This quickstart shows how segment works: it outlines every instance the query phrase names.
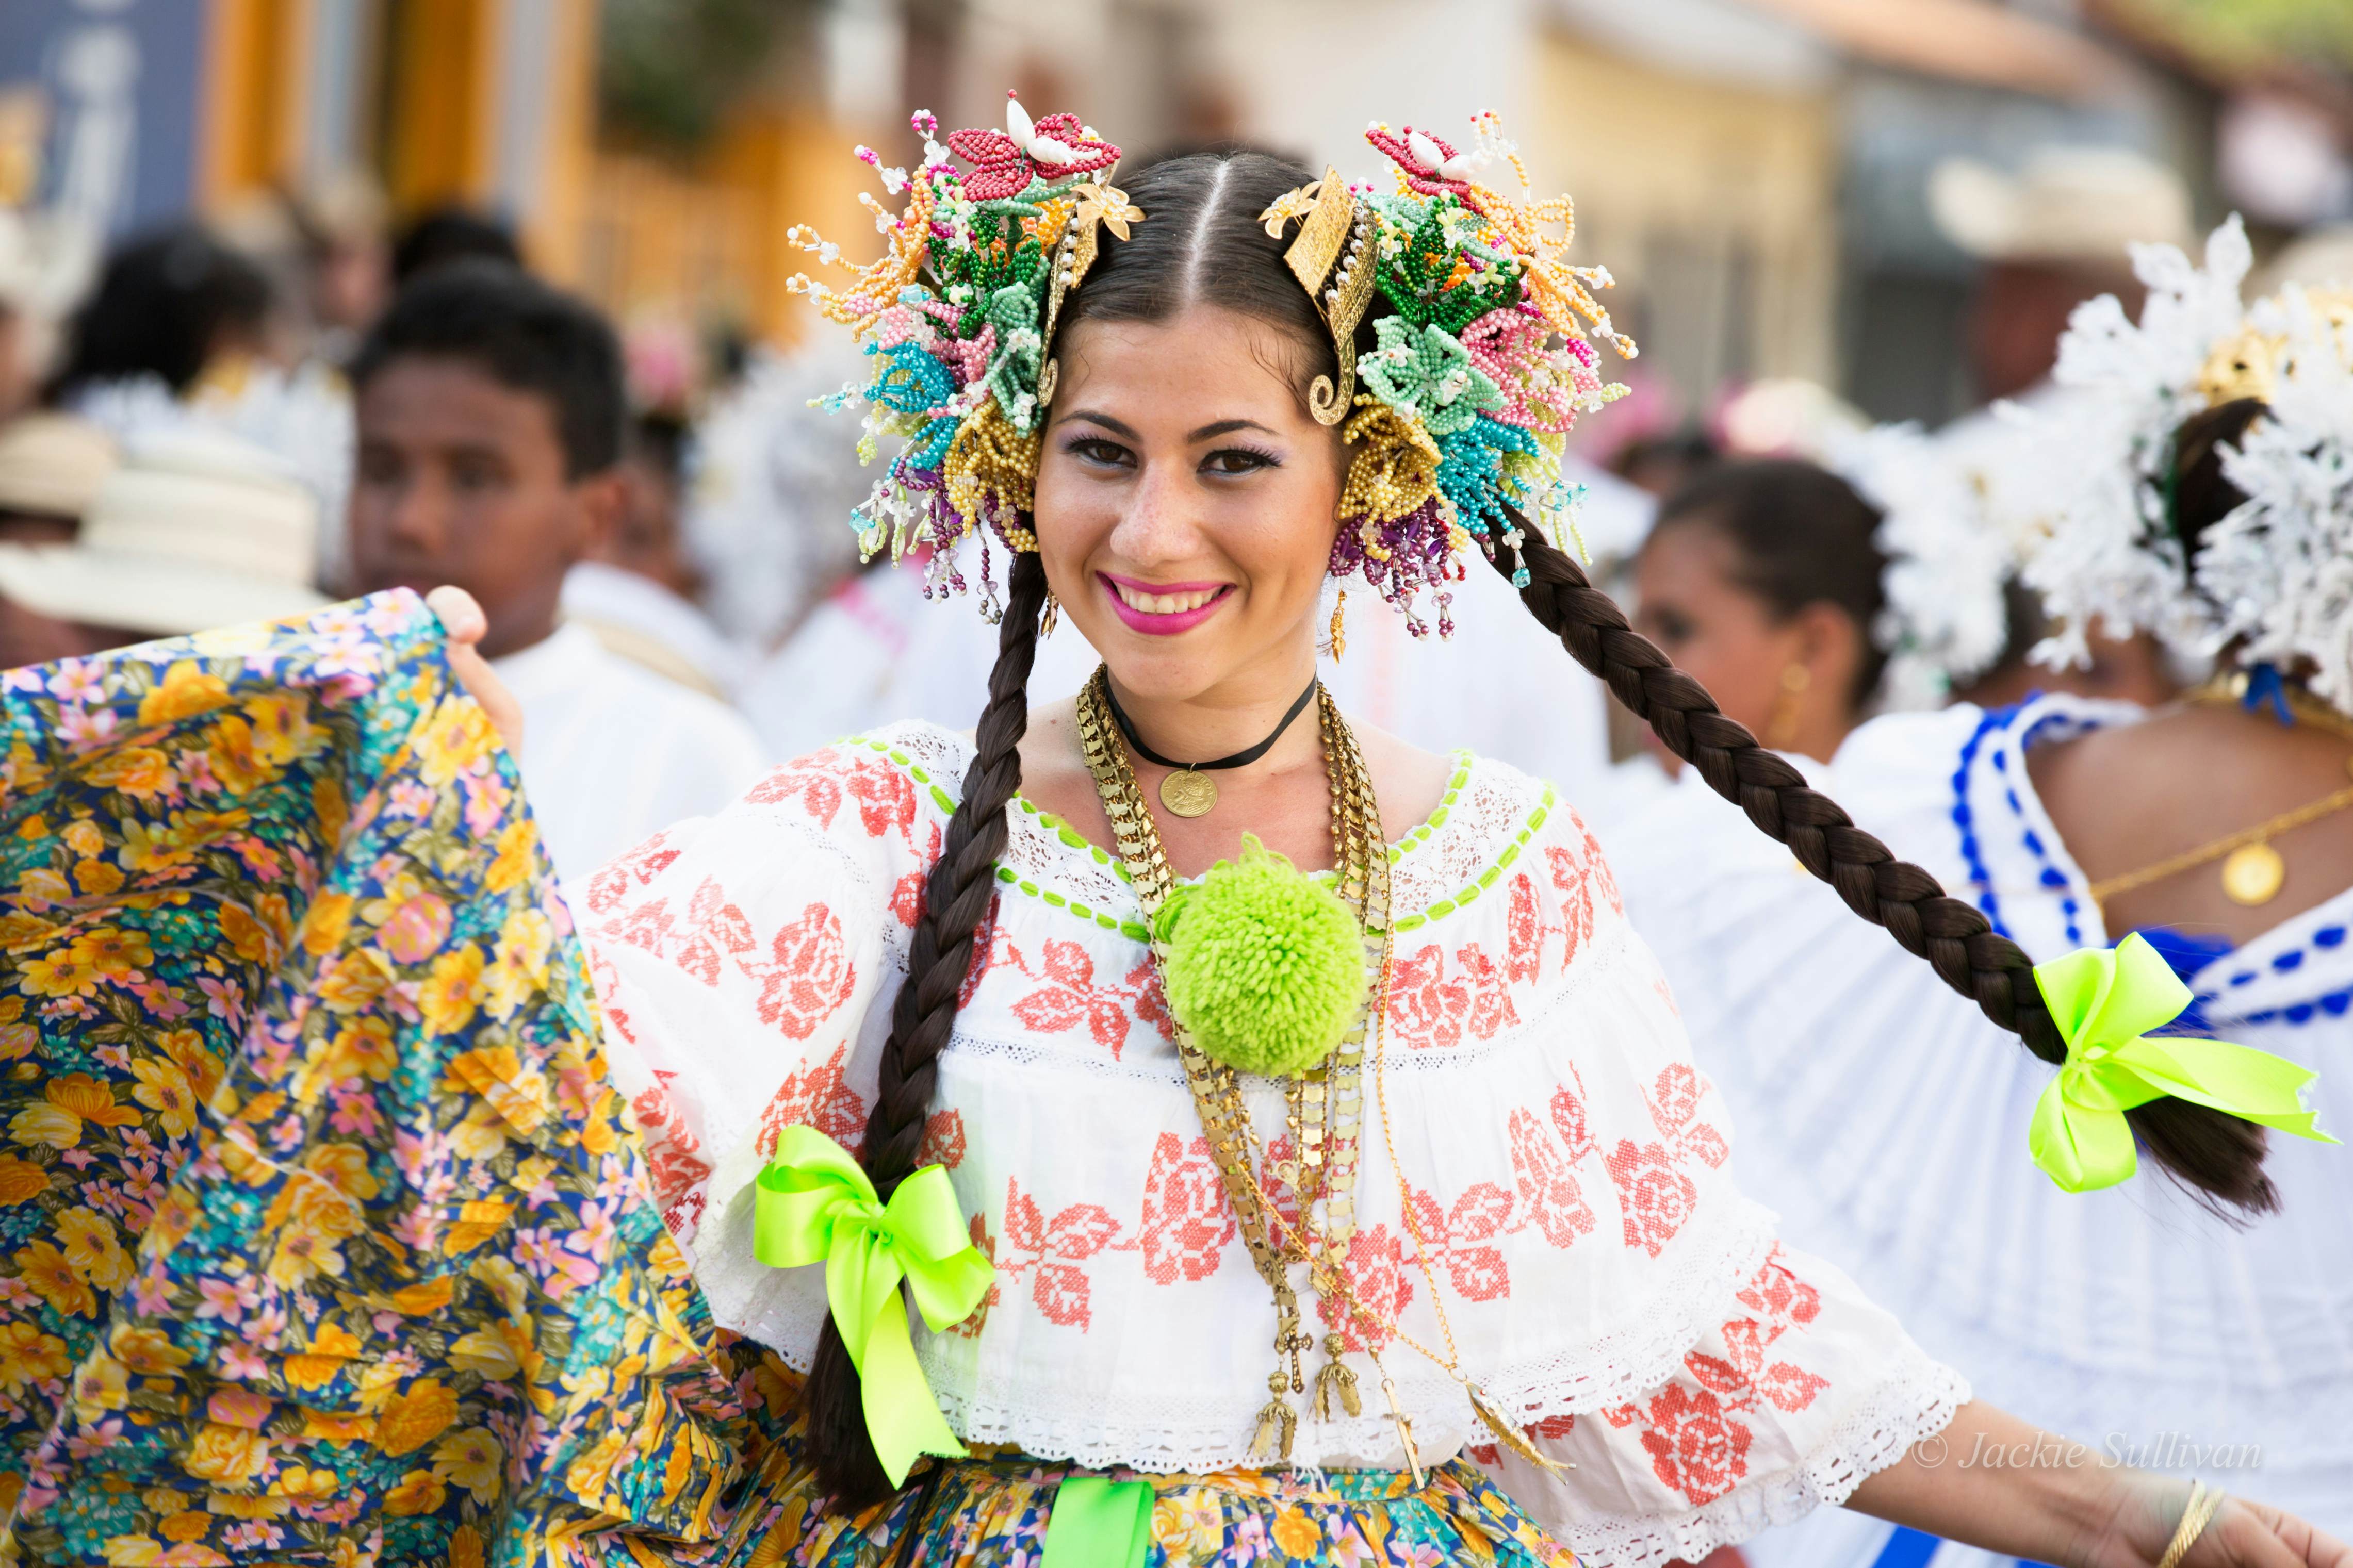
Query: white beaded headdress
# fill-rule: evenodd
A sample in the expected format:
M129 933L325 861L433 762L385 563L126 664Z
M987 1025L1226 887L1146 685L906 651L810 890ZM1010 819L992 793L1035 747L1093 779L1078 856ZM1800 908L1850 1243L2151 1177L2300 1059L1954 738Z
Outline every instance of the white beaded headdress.
M2181 654L2206 658L2243 640L2243 661L2275 663L2341 710L2353 710L2353 395L2345 361L2353 343L2353 299L2290 287L2249 312L2239 296L2253 254L2235 216L2209 237L2202 268L2168 245L2134 247L2135 270L2149 291L2139 322L2130 322L2113 295L2079 306L2062 342L2055 379L2078 392L2021 450L2047 504L2047 534L2024 570L2062 628L2037 654L2058 662L2084 659L2090 624L2102 620L2110 633L2146 629ZM2189 417L2242 395L2262 397L2267 408L2224 460L2224 473L2249 499L2205 535L2193 558L2177 529L2171 490L2176 431Z

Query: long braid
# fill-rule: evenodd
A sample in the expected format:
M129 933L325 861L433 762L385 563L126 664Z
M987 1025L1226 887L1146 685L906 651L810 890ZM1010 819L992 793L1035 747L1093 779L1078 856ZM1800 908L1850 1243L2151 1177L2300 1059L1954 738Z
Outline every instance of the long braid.
M2046 1062L2063 1063L2066 1045L2031 975L2031 960L1972 905L1947 895L1929 872L1896 857L1829 797L1809 787L1799 771L1721 712L1708 691L1630 626L1613 599L1592 585L1579 564L1531 527L1518 553L1533 579L1520 595L1537 620L1718 794L1741 806L1758 828L1787 846L1810 872L1831 885L1858 915L1885 928L1905 950L1926 960L1940 978ZM2168 1097L2126 1113L2152 1157L2210 1206L2260 1214L2276 1208L2276 1193L2261 1169L2266 1142L2262 1127ZM1497 550L1493 565L1508 578L1514 566L1510 551Z
M938 1057L947 1042L996 885L995 869L1008 841L1007 810L1021 782L1018 749L1029 721L1027 694L1048 584L1041 559L1032 551L1013 559L988 701L976 729L976 754L965 774L960 801L946 827L941 854L927 874L924 905L910 937L907 974L896 996L890 1035L881 1053L877 1097L866 1127L860 1163L884 1199L913 1169L936 1082ZM829 1317L822 1331L805 1392L809 1448L819 1481L839 1507L857 1509L887 1497L892 1491L865 1431L858 1374Z

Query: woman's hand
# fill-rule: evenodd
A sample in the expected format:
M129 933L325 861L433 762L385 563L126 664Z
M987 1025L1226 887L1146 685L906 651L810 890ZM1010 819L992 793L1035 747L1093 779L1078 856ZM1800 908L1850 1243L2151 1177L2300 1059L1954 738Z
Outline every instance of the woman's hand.
M2353 1551L2306 1522L2269 1505L2227 1498L2181 1562L2181 1568L2353 1568ZM2092 1563L2098 1568L2149 1568L2162 1560L2188 1505L2190 1489L2185 1482L2142 1474L2123 1473L2118 1478L2126 1489L2093 1548Z
M1915 1445L1903 1460L1866 1478L1847 1500L1849 1508L2003 1555L2075 1568L2154 1568L2162 1561L2184 1514L2189 1493L2188 1481L2119 1468L2089 1447L2053 1436L1982 1403L1963 1405L1945 1430ZM2269 1506L2232 1499L2222 1503L2178 1568L2353 1568L2353 1551L2314 1527Z
M426 602L440 619L448 634L448 659L462 686L484 709L510 752L520 752L523 723L519 703L475 647L487 629L487 616L472 595L462 588L446 584L428 593Z

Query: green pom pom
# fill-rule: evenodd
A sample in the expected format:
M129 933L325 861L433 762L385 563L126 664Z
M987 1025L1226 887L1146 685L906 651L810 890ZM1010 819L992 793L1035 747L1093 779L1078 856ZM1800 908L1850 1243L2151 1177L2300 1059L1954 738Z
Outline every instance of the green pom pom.
M1219 862L1198 885L1165 904L1156 925L1165 949L1164 977L1170 1009L1205 1055L1237 1070L1271 1076L1298 1075L1317 1064L1339 1044L1357 1016L1367 986L1365 951L1356 918L1343 900L1247 835L1238 862Z

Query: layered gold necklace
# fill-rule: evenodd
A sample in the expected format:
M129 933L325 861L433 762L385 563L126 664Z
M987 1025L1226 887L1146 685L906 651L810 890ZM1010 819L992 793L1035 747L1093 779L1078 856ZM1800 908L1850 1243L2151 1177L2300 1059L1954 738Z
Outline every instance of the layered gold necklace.
M1276 1304L1275 1365L1255 1429L1253 1458L1290 1460L1300 1419L1292 1399L1309 1391L1302 1353L1314 1347L1290 1271L1303 1263L1318 1293L1349 1320L1380 1380L1402 1450L1419 1485L1422 1471L1411 1424L1376 1347L1391 1336L1427 1357L1462 1384L1480 1420L1512 1451L1541 1466L1560 1468L1499 1415L1460 1369L1453 1339L1398 1172L1405 1218L1449 1352L1441 1356L1410 1339L1360 1300L1344 1267L1356 1227L1355 1196L1360 1157L1366 1037L1385 1037L1387 976L1392 955L1388 847L1368 770L1352 732L1321 685L1314 689L1331 799L1331 826L1338 895L1358 920L1370 981L1365 1004L1340 1041L1319 1065L1282 1079L1289 1149L1274 1158L1261 1151L1235 1069L1206 1055L1180 1017L1172 1026L1187 1084L1240 1232ZM1161 913L1177 882L1113 717L1105 669L1100 669L1078 697L1077 723L1082 755L1098 789L1120 856L1152 931L1155 958L1165 968L1168 958ZM1355 1373L1345 1363L1346 1337L1335 1329L1323 1337L1324 1364L1314 1377L1313 1408L1318 1420L1329 1419L1335 1405L1355 1417L1363 1408ZM1261 1170L1293 1197L1289 1216L1261 1182Z

